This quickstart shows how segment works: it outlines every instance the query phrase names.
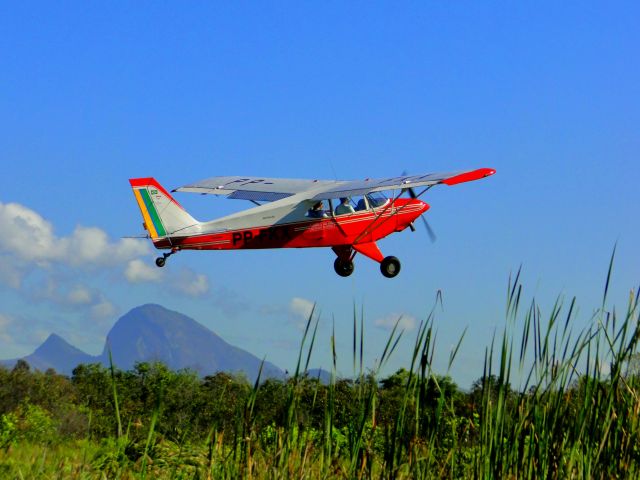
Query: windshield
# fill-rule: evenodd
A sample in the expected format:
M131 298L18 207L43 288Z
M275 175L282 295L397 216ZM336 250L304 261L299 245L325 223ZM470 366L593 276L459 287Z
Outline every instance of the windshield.
M344 197L330 200L330 204L333 209L334 215L339 216L377 208L385 205L388 201L385 195L379 192L376 192L361 196Z
M387 201L386 196L381 192L373 192L366 195L369 204L369 208L376 208L384 205Z

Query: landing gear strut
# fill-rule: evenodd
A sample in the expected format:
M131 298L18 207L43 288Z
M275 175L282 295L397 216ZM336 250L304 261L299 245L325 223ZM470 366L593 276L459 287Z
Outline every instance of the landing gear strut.
M164 267L166 263L167 258L169 257L178 251L177 249L173 249L170 253L163 253L163 256L161 257L156 258L155 262L157 267Z
M401 267L400 262L397 257L391 256L387 256L381 261L380 268L381 272L384 276L388 278L392 278L396 276L400 271Z
M334 262L334 268L337 274L343 277L348 277L353 273L354 269L354 265L353 261L349 260L341 259L339 256Z

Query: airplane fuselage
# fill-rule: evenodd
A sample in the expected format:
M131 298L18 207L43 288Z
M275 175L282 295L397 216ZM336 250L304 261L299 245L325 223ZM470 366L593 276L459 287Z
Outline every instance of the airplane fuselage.
M293 211L273 222L279 209L277 205L269 209L257 206L254 216L245 212L241 218L233 216L200 224L199 232L193 231L183 235L175 235L155 240L154 244L157 249L192 250L224 250L247 249L334 247L374 242L391 234L406 229L416 218L429 209L429 205L419 200L402 198L388 201L380 207L348 214L330 216L323 218L305 218L306 207L301 211ZM272 224L267 223L271 218Z

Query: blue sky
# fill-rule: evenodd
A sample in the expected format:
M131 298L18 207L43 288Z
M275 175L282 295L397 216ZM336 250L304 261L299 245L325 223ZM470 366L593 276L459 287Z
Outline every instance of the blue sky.
M29 2L0 6L0 162L0 358L27 355L52 331L91 354L101 351L106 333L119 316L138 304L158 303L191 316L233 343L290 370L295 365L302 318L315 301L320 312L320 336L313 364L330 367L330 329L335 321L341 374L350 375L353 308L364 311L367 364L372 367L383 349L393 319L404 314L405 338L385 371L406 365L416 327L432 308L437 290L443 291L444 308L437 311L436 372L445 373L449 352L464 329L469 328L451 375L464 388L481 375L484 349L503 325L507 277L522 265L526 295L550 310L557 296L577 296L584 324L600 303L610 252L618 244L611 299L623 310L628 292L639 284L638 152L640 148L639 6L634 2L378 2L267 3L163 2ZM425 199L433 206L427 215L439 238L433 245L423 231L399 233L380 242L383 253L400 257L403 271L393 281L382 278L376 264L359 256L353 276L343 280L333 273L333 252L320 249L231 252L184 252L172 257L163 271L150 269L155 254L148 243L120 238L140 232L140 219L127 178L152 175L169 188L214 175L258 175L275 177L349 179L477 168L494 167L498 174L480 182L432 189ZM181 194L177 199L202 221L250 205L243 202Z

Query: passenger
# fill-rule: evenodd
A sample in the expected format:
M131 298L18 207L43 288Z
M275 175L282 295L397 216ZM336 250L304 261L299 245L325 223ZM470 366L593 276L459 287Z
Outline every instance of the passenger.
M347 197L340 198L340 205L337 206L335 210L335 214L337 215L341 215L350 213L354 213L355 211L353 207L349 202L349 198L348 197Z
M358 211L366 210L367 209L366 205L365 200L364 198L361 198L358 202L355 210Z
M323 201L319 201L308 211L307 216L311 218L323 218L328 216L324 211L323 205Z

